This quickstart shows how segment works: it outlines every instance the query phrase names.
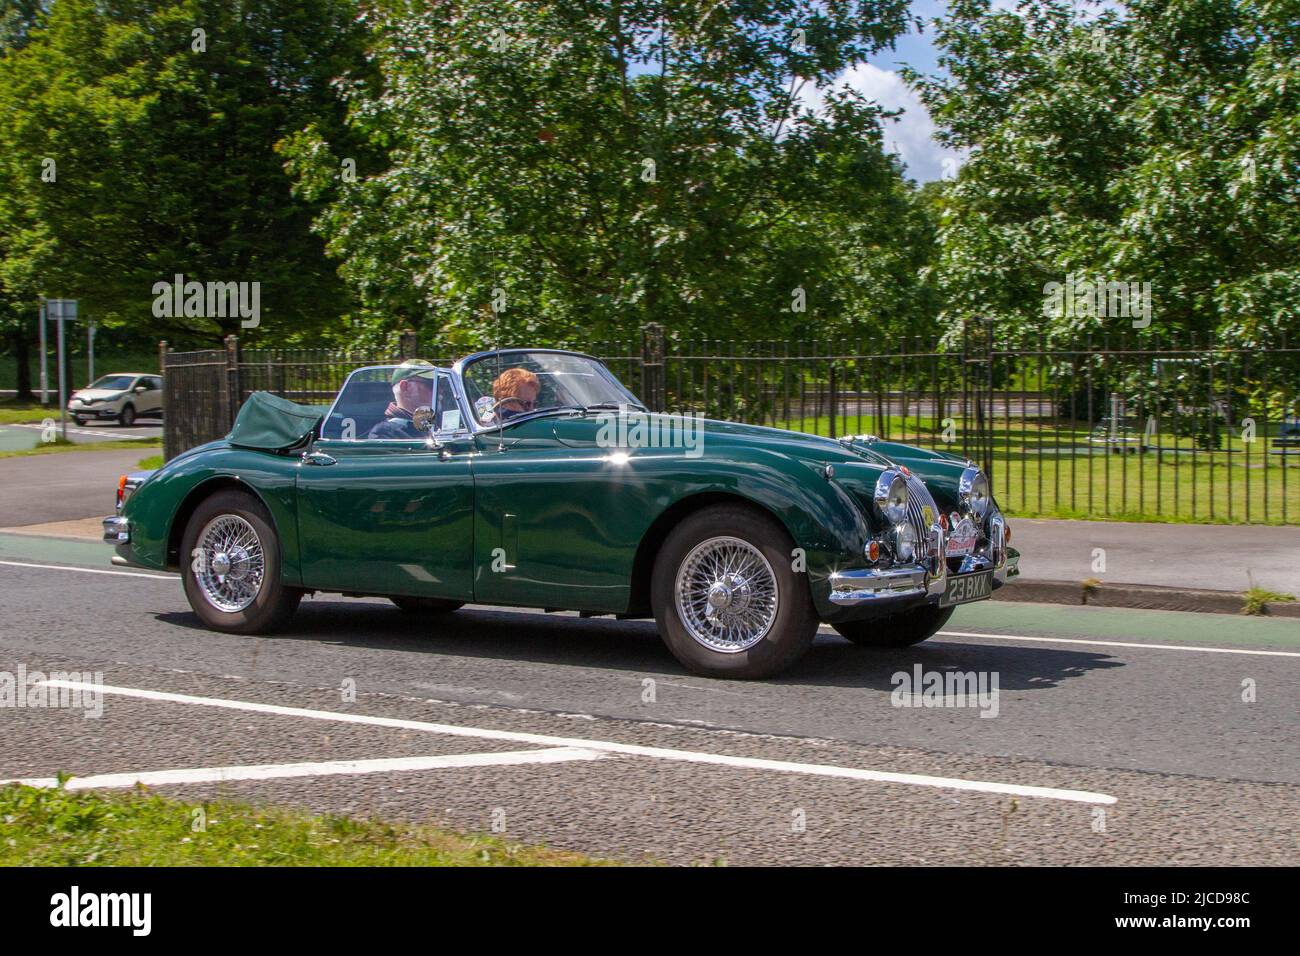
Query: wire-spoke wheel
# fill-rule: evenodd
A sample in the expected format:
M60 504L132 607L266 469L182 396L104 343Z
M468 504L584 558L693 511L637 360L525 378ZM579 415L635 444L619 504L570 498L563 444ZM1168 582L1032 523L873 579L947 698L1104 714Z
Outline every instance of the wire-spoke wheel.
M219 630L245 634L271 632L289 621L304 592L281 584L281 555L271 516L259 499L246 492L224 489L203 500L191 515L182 539L180 558L185 591L191 607L207 626Z
M193 569L204 597L218 610L230 613L244 610L252 603L261 587L265 572L265 563L262 545L252 525L239 515L223 514L210 521L200 533L193 554Z
M672 653L691 671L704 676L747 679L766 678L790 666L811 644L818 625L806 576L793 568L794 543L785 528L771 516L751 506L726 504L709 507L688 516L668 536L657 555L651 578L651 601L660 632Z
M710 650L736 654L751 647L766 635L775 621L778 607L776 580L771 566L757 548L736 537L724 536L705 540L697 545L680 565L675 584L677 610L689 634Z

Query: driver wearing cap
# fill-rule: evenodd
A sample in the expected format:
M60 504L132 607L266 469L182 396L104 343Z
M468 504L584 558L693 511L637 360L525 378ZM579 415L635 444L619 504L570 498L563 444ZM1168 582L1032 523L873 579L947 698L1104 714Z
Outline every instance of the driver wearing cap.
M420 407L432 407L435 368L430 362L423 360L408 360L394 370L391 379L394 398L385 411L383 420L372 427L367 436L372 439L421 439L425 437L414 425L413 414Z

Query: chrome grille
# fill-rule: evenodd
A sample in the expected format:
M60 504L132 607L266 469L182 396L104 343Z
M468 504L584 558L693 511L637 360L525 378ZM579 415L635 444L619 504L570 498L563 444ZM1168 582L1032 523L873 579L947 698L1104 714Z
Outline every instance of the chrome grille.
M932 535L931 524L937 521L940 513L937 505L923 482L915 476L910 474L906 476L908 491L907 520L915 532L918 541L925 542L924 554L928 557L935 544ZM924 509L927 505L931 509L932 518L930 523L925 520Z

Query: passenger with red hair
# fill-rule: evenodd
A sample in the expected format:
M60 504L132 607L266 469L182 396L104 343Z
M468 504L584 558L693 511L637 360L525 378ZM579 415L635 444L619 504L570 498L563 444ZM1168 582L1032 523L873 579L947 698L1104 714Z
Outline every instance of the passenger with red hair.
M492 388L494 400L500 403L497 410L502 420L533 411L536 407L540 389L540 382L537 375L525 368L517 367L504 371L494 382Z

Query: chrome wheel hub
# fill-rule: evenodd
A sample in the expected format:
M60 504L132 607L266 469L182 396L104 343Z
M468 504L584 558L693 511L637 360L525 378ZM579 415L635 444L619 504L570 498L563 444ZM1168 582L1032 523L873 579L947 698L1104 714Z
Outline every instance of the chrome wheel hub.
M680 619L693 639L711 650L727 653L744 651L758 643L770 630L775 621L778 605L776 580L770 564L759 550L749 543L735 537L717 537L701 542L686 556L679 569L675 584L676 605Z
M260 591L265 576L265 561L261 541L251 524L240 516L227 514L212 519L199 534L191 570L206 601L218 610L229 613L239 612L251 605Z

